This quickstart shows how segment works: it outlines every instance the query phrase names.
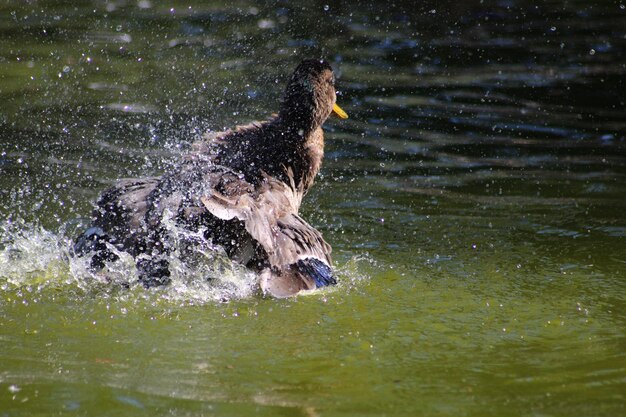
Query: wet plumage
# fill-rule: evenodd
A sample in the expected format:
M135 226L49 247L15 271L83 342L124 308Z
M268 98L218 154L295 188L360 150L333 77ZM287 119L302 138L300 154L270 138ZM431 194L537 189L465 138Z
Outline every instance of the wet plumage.
M169 280L168 265L163 256L169 250L166 220L172 219L180 226L193 231L203 231L205 237L223 248L230 258L260 272L262 290L277 297L293 295L300 291L335 283L330 256L331 249L319 232L298 215L302 199L313 183L322 163L325 139L321 127L333 110L343 117L347 117L336 104L333 71L325 61L307 59L299 65L289 80L278 115L265 122L255 123L224 132L207 134L203 141L195 144L179 166L161 177L122 180L101 195L94 211L92 227L77 239L74 251L80 255L91 253L93 268L99 268L116 257L106 249L106 241L136 257L140 279L147 286L166 284Z

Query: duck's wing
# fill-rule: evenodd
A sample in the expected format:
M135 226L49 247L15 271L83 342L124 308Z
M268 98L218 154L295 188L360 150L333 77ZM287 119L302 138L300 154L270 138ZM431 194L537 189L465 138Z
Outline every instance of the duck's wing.
M103 268L104 262L117 259L116 255L107 247L108 242L136 256L140 241L146 236L147 231L143 223L143 219L148 209L147 197L157 186L160 178L145 178L143 179L123 179L101 194L92 215L92 225L75 239L72 250L73 254L80 256L92 253L91 264L95 269Z
M93 214L94 218L94 226L101 228L109 235L110 240L126 247L132 247L131 240L136 240L137 236L145 232L143 224L143 220L148 209L148 195L153 192L161 179L157 177L151 177L140 179L121 179L111 188L102 193L98 200Z
M258 193L227 196L217 192L201 198L204 207L213 215L223 220L239 219L243 223L247 232L265 250L269 267L261 273L263 290L277 297L290 296L302 291L336 283L331 267L331 247L324 240L320 232L303 220L297 213L300 197L289 185L267 177Z
M201 201L205 208L214 216L223 220L231 220L235 218L243 222L247 231L261 246L267 253L269 262L273 267L295 263L303 256L318 258L330 264L330 246L325 243L320 233L302 219L297 213L301 198L291 186L270 177L266 176L262 184L252 193L229 189L225 192L215 189L209 194L201 197Z
M199 200L200 196L215 192L233 196L251 192L254 188L236 173L226 167L194 161L188 161L176 171L172 171L161 177L138 179L124 179L119 181L111 188L103 192L96 203L91 227L76 238L73 252L79 255L96 252L98 257L107 260L111 258L107 244L111 244L135 256L145 253L152 254L168 249L170 224L163 221L171 219L189 229L197 231L202 227L215 244L222 245L231 257L245 264L255 256L253 242L240 221L223 222L210 215ZM94 265L103 266L103 262L97 261Z
M301 260L309 258L317 259L329 265L331 264L331 247L323 238L320 232L305 221L299 215L292 213L288 213L276 220L276 227L274 237L273 258L270 262L274 265L287 265L294 264Z

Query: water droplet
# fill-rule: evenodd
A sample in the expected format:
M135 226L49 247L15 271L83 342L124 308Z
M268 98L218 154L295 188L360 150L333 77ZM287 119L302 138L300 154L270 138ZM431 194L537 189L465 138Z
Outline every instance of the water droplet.
M556 31L557 28L554 26L553 26L549 29L553 32Z
M261 29L272 29L275 27L275 23L273 20L269 19L261 19L257 24L257 26Z
M590 49L589 54L591 55L595 55L596 52L595 49L591 48L593 49Z
M328 11L329 9L329 5L327 4L323 6L324 11Z

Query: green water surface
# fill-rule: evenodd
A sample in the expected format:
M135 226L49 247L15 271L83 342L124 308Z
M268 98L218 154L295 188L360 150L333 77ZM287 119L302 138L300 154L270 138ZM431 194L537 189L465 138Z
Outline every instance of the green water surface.
M620 1L376 2L162 2L145 1L7 2L0 5L0 416L98 415L115 416L626 416L626 39L626 9ZM122 288L84 279L68 256L69 240L101 191L121 177L159 174L169 167L201 133L265 118L275 111L286 79L300 59L324 55L337 69L340 105L352 116L347 120L330 119L326 125L326 157L320 178L303 203L303 214L331 243L340 281L338 287L287 300L266 299L254 293L253 276L235 272L232 284L247 291L211 290L188 282L164 289Z

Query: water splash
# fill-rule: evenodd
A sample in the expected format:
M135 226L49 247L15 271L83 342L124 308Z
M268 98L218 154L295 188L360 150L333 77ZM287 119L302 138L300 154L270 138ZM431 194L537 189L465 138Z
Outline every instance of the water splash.
M27 288L43 291L58 289L81 296L124 298L131 297L148 298L178 305L194 305L250 298L260 295L259 283L257 274L231 261L222 249L213 245L203 237L203 230L193 232L177 226L173 220L167 217L164 223L172 250L165 258L169 264L171 283L167 286L145 289L139 281L134 257L125 252L119 251L112 245L108 248L120 258L107 264L102 270L96 271L90 268L90 257L73 257L71 250L74 233L83 226L81 221L68 222L58 233L20 220L7 220L0 225L0 288L6 291ZM366 272L371 268L377 268L370 257L353 256L336 269L340 278L338 287L312 292L324 294L336 291L349 291L360 286L371 275Z
M44 284L65 285L74 282L67 261L69 255L67 250L69 246L63 237L48 231L38 226L28 225L21 220L8 220L0 225L0 280L14 286Z
M258 293L257 275L243 267L230 262L226 255L214 249L209 242L199 240L200 235L169 226L175 245L174 250L167 257L171 271L171 285L145 290L139 282L134 260L132 256L111 246L111 250L120 258L116 261L107 263L104 269L94 272L89 266L89 257L78 258L71 255L72 238L66 228L56 233L20 220L3 222L0 226L0 284L3 289L26 287L37 287L42 290L49 288L70 287L91 295L104 294L114 296L125 292L151 294L161 299L175 303L199 304L206 302L224 301L251 297ZM192 239L196 240L193 245L189 244Z

